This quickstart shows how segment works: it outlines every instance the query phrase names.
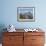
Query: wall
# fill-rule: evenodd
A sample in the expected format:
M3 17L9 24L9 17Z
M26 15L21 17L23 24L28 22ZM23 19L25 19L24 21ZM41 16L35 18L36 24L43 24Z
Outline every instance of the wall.
M10 24L12 24L17 28L24 28L35 27L39 27L40 26L46 28L46 5L45 7L46 1L38 0L1 0L1 11L0 20L0 24L4 24L6 26ZM35 22L18 22L17 19L17 7L24 7L22 6L33 7L31 6L35 7Z

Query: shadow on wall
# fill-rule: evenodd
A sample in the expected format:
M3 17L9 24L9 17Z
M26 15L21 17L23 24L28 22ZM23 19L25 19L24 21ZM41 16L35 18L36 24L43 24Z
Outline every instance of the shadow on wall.
M1 33L6 31L7 30L2 30L7 27L3 24L0 24L0 43L2 43L2 36L4 35Z

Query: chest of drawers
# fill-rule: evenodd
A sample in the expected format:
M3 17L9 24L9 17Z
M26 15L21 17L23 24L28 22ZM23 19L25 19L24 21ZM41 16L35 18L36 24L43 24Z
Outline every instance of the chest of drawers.
M45 36L44 34L46 33L42 32L3 32L3 40L2 45L5 46L44 46L44 40L45 42L44 37L45 39L44 35Z

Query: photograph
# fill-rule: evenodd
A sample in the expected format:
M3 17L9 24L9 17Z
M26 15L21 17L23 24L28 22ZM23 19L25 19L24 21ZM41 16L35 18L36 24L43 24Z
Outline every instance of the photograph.
M35 7L18 7L17 10L17 20L20 21L28 22L29 20L29 22L33 21L31 22L35 21Z

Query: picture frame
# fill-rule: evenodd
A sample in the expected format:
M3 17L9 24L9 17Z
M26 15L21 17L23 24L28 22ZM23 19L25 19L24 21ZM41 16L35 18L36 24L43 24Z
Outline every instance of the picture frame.
M35 20L35 7L17 7L17 21L22 22L34 22Z

